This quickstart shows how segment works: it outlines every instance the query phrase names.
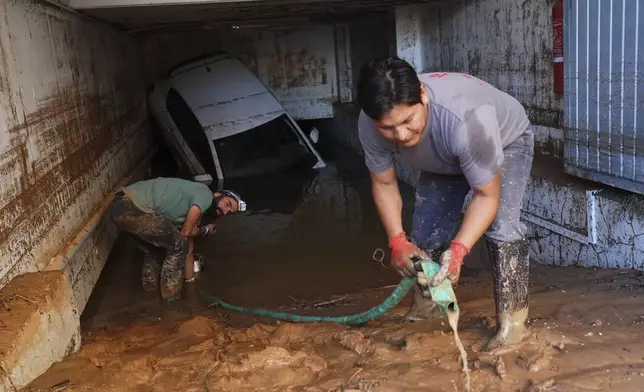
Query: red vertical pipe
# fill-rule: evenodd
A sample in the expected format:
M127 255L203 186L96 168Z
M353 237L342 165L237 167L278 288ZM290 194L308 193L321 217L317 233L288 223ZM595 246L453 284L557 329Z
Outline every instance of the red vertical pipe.
M563 0L557 0L552 9L553 42L553 62L554 80L553 91L557 94L563 94L564 90L564 42L563 7Z

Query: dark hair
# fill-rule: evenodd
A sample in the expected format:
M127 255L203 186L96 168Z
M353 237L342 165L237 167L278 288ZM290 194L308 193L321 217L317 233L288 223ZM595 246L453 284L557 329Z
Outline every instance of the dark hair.
M410 64L397 57L384 57L370 61L362 67L358 87L357 96L358 102L366 115L373 119L379 119L391 111L394 106L401 104L413 105L421 103L421 85L416 72Z

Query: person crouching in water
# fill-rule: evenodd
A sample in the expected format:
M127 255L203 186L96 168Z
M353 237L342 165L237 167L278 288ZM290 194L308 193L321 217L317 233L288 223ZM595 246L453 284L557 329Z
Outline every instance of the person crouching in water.
M206 184L175 178L164 178L160 177L135 183L118 192L107 213L120 231L129 233L137 239L137 245L143 252L142 282L144 291L155 291L159 290L162 298L170 301L180 297L184 279L185 270L192 267L192 243L194 237L212 235L215 231L214 223L205 225L201 222L205 213L214 206L217 217L246 210L246 204L237 193L227 190L213 193Z

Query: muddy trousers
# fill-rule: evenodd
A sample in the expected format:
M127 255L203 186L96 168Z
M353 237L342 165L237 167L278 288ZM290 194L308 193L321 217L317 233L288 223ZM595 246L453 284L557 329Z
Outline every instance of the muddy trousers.
M189 250L189 241L179 233L178 229L166 218L155 213L146 213L139 209L130 200L117 198L109 208L108 214L119 230L130 234L136 239L137 245L142 251L144 255L144 260L142 270L142 281L144 290L149 291L160 289L161 297L170 300L179 298L184 278L184 266Z
M532 167L534 140L532 132L528 131L513 143L504 149L504 161L501 168L501 199L496 218L485 234L494 273L494 290L497 314L497 324L501 331L504 327L503 320L507 320L509 315L519 312L524 321L523 312L527 318L529 266L529 242L525 239L527 228L520 220L522 200ZM420 176L416 192L416 200L412 223L412 241L436 261L452 240L460 226L464 202L470 188L464 176L444 175L422 172ZM428 309L428 305L412 308L409 317L425 318L421 309ZM421 300L422 295L418 289L414 294L414 302Z

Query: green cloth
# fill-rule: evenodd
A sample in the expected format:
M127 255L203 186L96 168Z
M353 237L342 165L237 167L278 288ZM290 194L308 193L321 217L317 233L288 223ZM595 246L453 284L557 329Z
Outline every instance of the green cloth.
M160 178L138 182L126 187L123 191L136 207L145 212L151 213L154 212L167 218L175 224L183 224L189 209L193 205L199 206L202 215L211 207L213 200L213 193L206 185L199 183L176 178Z

